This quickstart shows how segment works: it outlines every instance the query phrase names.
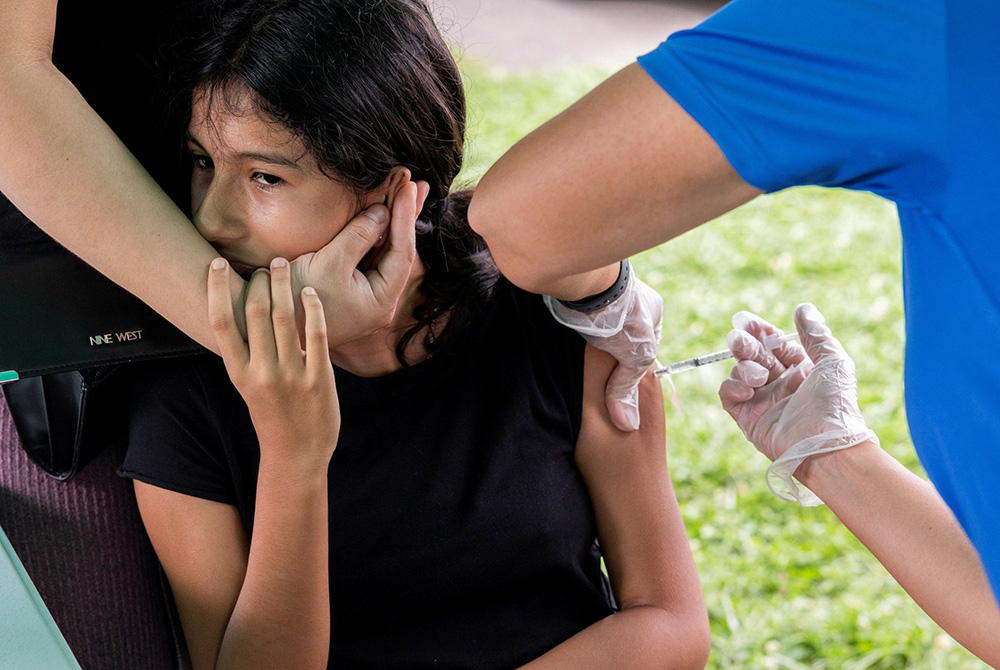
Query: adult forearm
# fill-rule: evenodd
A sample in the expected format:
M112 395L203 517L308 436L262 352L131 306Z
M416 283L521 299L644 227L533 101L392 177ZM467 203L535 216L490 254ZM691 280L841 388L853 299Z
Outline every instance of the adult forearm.
M329 653L330 623L328 544L328 493L326 471L308 472L296 471L284 464L260 464L254 525L245 580L222 641L217 668L326 668Z
M558 116L524 138L492 166L477 187L468 212L471 226L485 238L502 272L516 284L535 293L553 293L561 279L606 266L672 238L743 203L760 193L737 175L709 135L636 64L619 72Z
M595 623L527 665L522 670L609 670L617 668L624 670L638 670L644 668L660 670L699 670L705 667L709 651L708 628L704 613L672 613L660 608L651 606L635 606L623 610Z
M795 476L816 493L887 569L923 610L966 648L993 666L1000 666L1000 613L975 549L948 508L930 484L915 475L870 441L856 447L807 459Z
M204 346L216 349L206 318L207 304L205 285L208 265L216 253L64 76L49 61L35 54L3 53L0 62L0 189L24 214L63 245L147 303ZM241 297L243 281L233 272L232 291L235 298Z

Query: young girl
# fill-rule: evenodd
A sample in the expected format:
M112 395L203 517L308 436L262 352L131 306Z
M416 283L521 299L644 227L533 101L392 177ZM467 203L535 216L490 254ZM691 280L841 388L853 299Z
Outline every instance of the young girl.
M501 668L703 668L708 649L705 607L666 466L662 398L651 378L641 387L642 428L628 435L611 427L603 390L615 362L551 320L539 297L524 293L500 278L483 243L466 225L467 195L448 192L462 161L464 102L459 74L426 9L418 0L320 1L242 2L222 11L195 59L188 140L194 163L192 193L197 231L223 256L208 273L209 320L223 360L204 358L145 366L131 398L130 450L121 472L134 479L142 518L173 589L194 667ZM416 216L416 262L407 264L391 324L327 346L342 306L303 291L306 337L300 342L293 306L291 259L324 246L360 211L386 216L389 204L396 233ZM239 335L230 296L235 271L250 277L245 310L247 342ZM377 257L364 265L373 286L385 261ZM343 270L348 278L361 274L351 261Z

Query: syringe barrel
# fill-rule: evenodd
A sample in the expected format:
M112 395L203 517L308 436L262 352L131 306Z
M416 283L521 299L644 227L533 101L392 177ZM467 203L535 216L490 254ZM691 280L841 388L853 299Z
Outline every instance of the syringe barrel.
M656 375L673 374L724 360L733 357L731 350L727 349L670 364L655 371ZM769 350L776 349L784 343L794 340L798 340L798 334L795 332L787 334L776 333L765 336L763 345Z
M771 350L778 348L784 343L795 340L798 340L798 332L791 332L793 333L785 334L775 333L765 336L763 342L766 349Z
M694 367L697 367L714 363L733 357L731 350L728 349L719 351L694 358Z
M720 361L732 357L732 352L728 349L674 363L656 371L656 374L673 374Z

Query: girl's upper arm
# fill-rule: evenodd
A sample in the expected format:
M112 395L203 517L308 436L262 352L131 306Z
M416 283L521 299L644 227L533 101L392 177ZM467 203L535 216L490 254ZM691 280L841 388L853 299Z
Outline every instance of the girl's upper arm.
M658 607L702 628L706 637L708 625L704 601L678 504L671 485L666 460L663 396L658 381L650 372L640 383L639 396L641 423L639 430L628 433L617 430L611 423L606 408L604 391L607 380L616 362L611 356L588 345L586 351L582 426L576 449L576 460L586 482L594 507L601 548L617 601L622 610L637 606Z
M136 481L134 486L140 512L149 537L167 576L174 596L194 669L214 668L226 627L240 592L246 572L249 550L249 542L235 507L222 503L201 499Z

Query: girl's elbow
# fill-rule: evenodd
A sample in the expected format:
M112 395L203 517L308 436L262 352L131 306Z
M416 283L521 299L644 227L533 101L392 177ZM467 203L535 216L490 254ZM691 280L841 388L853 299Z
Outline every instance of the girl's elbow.
M710 655L711 647L711 635L708 621L706 616L702 625L694 626L689 640L692 647L692 667L701 670L706 667Z
M707 665L711 647L710 631L706 615L704 621L690 621L681 631L680 643L684 650L685 663L682 667L686 670L703 670ZM676 649L672 650L676 654Z
M707 664L711 648L711 635L707 614L704 610L676 612L661 610L662 614L659 618L658 627L662 662L661 666L673 670L703 670Z

